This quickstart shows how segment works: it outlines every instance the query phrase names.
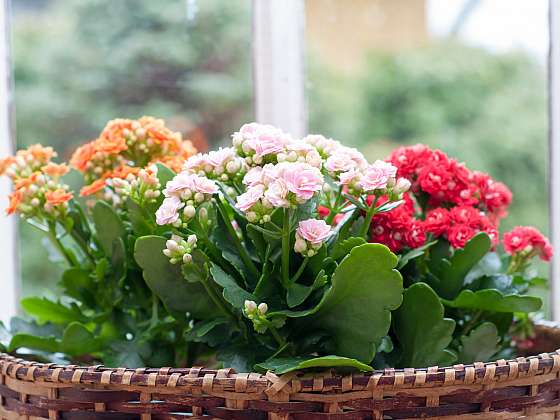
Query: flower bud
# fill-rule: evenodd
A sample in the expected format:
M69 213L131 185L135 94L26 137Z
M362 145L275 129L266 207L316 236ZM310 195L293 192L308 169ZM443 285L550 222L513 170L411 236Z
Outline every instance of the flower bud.
M394 193L399 194L405 193L406 192L410 189L411 185L411 183L408 179L404 178L399 178L396 183L396 184L393 189Z
M192 262L192 255L188 253L187 253L183 255L183 263L188 264Z
M204 200L204 194L200 192L196 192L194 196L194 200L198 203L202 203Z
M188 205L184 208L183 212L184 216L190 219L190 218L194 217L196 213L196 209L192 205Z
M252 223L256 221L257 219L257 214L254 212L248 212L246 215L248 221Z
M205 224L208 220L208 211L205 207L201 207L198 211L200 221Z
M265 315L268 310L268 308L267 304L263 302L258 305L258 311L260 315Z
M173 251L178 251L179 247L178 243L173 240L167 240L166 242L166 246L168 250Z
M255 302L251 300L245 300L244 304L245 312L247 313L251 313L257 310L257 306Z
M299 253L303 253L307 249L307 245L305 240L299 237L297 237L294 246L294 251Z
M196 246L197 240L197 236L193 234L192 234L188 236L187 241L188 246L192 248L192 247Z

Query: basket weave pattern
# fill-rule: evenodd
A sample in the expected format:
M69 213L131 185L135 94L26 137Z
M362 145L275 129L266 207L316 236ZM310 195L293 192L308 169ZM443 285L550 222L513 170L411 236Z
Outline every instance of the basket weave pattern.
M560 351L527 358L442 368L389 370L343 376L321 375L305 376L290 374L284 376L236 373L230 369L210 370L199 368L181 369L171 368L149 369L109 369L102 366L82 367L35 363L0 354L0 419L179 419L183 418L198 419L364 419L436 417L440 419L500 419L523 418L554 419L560 412Z

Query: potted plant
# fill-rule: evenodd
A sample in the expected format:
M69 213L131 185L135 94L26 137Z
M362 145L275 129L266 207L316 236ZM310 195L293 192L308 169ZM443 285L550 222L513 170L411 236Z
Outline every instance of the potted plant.
M32 352L36 358L97 363L97 360L111 367L175 366L126 376L126 371L94 369L90 381L104 385L197 386L208 396L214 395L213 384L229 378L233 367L238 372L268 372L268 376L237 376L228 386L239 394L254 385L250 398L231 398L242 402L230 408L225 401L210 407L207 398L182 404L192 407L191 413L207 412L220 418L222 412L211 409L221 405L244 414L353 411L359 419L361 407L353 400L368 400L375 416L390 412L398 417L399 399L396 406L384 408L374 401L377 390L384 384L396 387L407 384L406 374L413 375L412 387L441 380L446 386L461 378L469 385L481 374L485 381L496 379L496 368L515 378L510 364L499 362L489 374L481 362L514 356L516 344L533 335L530 313L540 310L541 298L527 294L544 281L535 276L530 263L537 257L549 261L553 252L548 240L533 227L518 227L499 238L498 223L506 214L512 196L507 187L485 174L469 170L440 151L421 145L396 149L387 160L367 161L359 151L319 135L295 139L274 126L249 123L233 134L231 147L196 155L190 143L165 127L161 119L111 120L98 138L77 150L69 165L83 174L86 183L77 199L61 178L70 170L67 165L53 163L54 150L37 145L0 161L0 171L14 180L14 190L7 213L16 213L46 233L68 266L60 282L62 296L58 301L32 296L21 304L32 320L15 318L10 329L3 329L1 344L7 352ZM248 401L263 401L264 389L269 402L299 393L305 381L294 372L366 372L354 383L340 376L333 383L334 389L324 385L327 379L316 375L310 390L329 394L318 400L326 405L250 405ZM32 380L40 377L52 382L89 383L81 369L70 374L62 367L53 381L54 369L46 364L37 369L7 357L4 375ZM537 374L560 368L555 355L534 362L517 362L517 370ZM333 398L331 391L374 390L358 398ZM122 411L126 413L152 413L154 391L140 397L144 411ZM202 371L185 368L197 364L223 369L203 373L209 380L198 381ZM454 407L449 413L470 413L489 407ZM457 365L456 369L414 371L409 369ZM172 402L163 400L166 412L174 411ZM420 411L440 415L445 409ZM471 369L457 364L480 363ZM424 399L423 410L435 404ZM385 376L372 371L386 368Z

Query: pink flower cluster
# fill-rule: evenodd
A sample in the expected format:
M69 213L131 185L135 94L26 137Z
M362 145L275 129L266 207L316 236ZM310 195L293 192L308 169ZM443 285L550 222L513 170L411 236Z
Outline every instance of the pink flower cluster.
M267 164L262 167L255 166L244 176L243 183L248 186L246 192L238 196L236 207L246 213L249 221L266 222L273 208L281 207L286 208L303 203L313 197L315 193L322 189L324 182L323 177L319 169L306 163L296 162L282 162L275 165Z
M308 219L299 222L295 237L294 251L302 254L307 257L312 257L328 238L332 232L331 226L327 224L324 220L312 219Z
M306 163L317 168L321 168L322 163L322 159L316 148L306 142L299 140L295 140L288 134L273 126L269 125L254 123L249 123L242 126L239 131L233 134L233 146L239 156L243 157L248 166L262 165L267 163L296 162Z
M504 250L511 255L522 255L526 258L530 258L534 256L538 256L545 261L550 261L552 257L553 253L552 247L547 238L540 232L536 228L528 226L517 226L509 232L505 233L503 239Z
M433 208L443 205L448 206L457 205L461 206L466 205L476 207L486 213L488 217L494 224L498 224L499 220L507 215L507 210L512 198L512 194L504 184L492 180L487 174L471 171L462 164L450 158L440 150L433 150L424 145L397 148L387 160L398 168L399 175L409 179L412 183L412 191L417 195L427 195L428 207Z
M169 224L176 225L180 225L187 222L195 216L197 208L201 204L210 200L214 194L218 193L218 188L215 182L205 177L187 172L181 172L168 182L163 192L166 197L156 213L156 220L159 225L164 225Z
M231 180L241 179L248 169L244 159L237 155L234 148L219 148L218 150L203 154L192 155L185 163L184 168L185 171L225 182Z

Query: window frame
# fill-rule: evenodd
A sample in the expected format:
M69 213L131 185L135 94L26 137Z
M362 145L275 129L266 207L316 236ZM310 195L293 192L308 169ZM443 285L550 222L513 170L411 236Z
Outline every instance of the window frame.
M551 316L554 321L560 321L560 259L558 255L560 248L560 41L560 2L549 0L549 58L548 62L549 120L549 189L550 239L557 255L552 259L550 283L551 287L550 300Z
M0 0L0 98L2 98L0 105L0 157L13 154L15 147L13 91L13 85L10 48L10 9L8 0ZM21 284L18 271L17 223L15 217L7 217L0 213L0 265L2 269L2 279L0 283L0 321L7 323L12 316L18 313ZM0 201L4 203L11 190L10 182L4 177L0 182Z

